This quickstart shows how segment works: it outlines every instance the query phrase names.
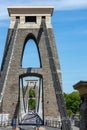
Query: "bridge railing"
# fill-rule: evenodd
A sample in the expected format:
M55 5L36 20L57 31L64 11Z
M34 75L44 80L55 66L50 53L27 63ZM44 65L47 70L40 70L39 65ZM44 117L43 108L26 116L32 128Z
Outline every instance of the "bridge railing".
M48 119L45 120L45 125L49 127L61 128L61 121L60 121L53 119L50 120Z
M11 125L11 120L9 120L9 113L0 113L0 126L6 126Z

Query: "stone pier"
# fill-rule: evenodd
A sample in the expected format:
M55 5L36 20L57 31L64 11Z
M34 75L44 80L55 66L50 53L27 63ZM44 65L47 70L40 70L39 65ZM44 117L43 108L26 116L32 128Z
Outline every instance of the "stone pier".
M81 114L80 119L80 130L87 130L87 81L81 81L79 82L73 86L74 88L75 89L79 91L80 93L81 98L80 111L80 116Z

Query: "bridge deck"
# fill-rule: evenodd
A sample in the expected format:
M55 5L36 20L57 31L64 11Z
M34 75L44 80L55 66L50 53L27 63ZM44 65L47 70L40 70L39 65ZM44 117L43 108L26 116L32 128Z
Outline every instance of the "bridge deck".
M35 127L30 126L32 127L28 126L23 126L22 129L17 128L17 130L35 130ZM48 127L42 127L38 130L60 130L62 129ZM0 130L12 130L12 127L0 127ZM73 129L71 130L79 130L79 128L74 126L73 125Z

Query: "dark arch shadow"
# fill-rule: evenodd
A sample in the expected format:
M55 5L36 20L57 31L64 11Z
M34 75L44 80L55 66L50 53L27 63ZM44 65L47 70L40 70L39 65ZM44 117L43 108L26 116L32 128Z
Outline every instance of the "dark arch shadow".
M19 76L19 78L21 78L29 76L34 76L38 77L43 78L41 74L37 73L31 73L30 70L30 68L28 73L24 73ZM29 72L30 72L30 73L29 74Z

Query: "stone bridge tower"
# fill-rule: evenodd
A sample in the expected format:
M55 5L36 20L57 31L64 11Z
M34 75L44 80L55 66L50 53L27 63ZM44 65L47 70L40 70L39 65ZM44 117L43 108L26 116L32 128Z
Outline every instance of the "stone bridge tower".
M52 7L8 7L8 11L10 18L10 26L8 30L7 40L6 43L2 63L0 77L0 90L1 96L0 94L1 110L2 112L6 112L10 113L10 118L12 119L14 115L18 116L19 104L20 100L19 99L19 79L27 75L28 76L37 76L42 78L43 97L42 101L43 105L43 112L44 120L48 118L58 118L61 114L61 118L65 118L62 120L66 120L67 116L65 109L64 103L61 86L61 74L60 65L57 53L54 36L51 23L51 17L53 13L54 8ZM21 64L22 64L23 53L27 42L29 39L33 39L35 42L38 50L40 62L40 68L23 68Z

